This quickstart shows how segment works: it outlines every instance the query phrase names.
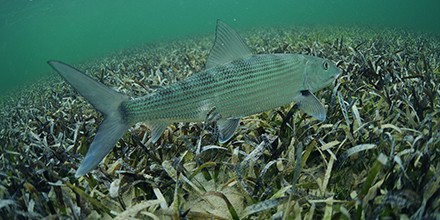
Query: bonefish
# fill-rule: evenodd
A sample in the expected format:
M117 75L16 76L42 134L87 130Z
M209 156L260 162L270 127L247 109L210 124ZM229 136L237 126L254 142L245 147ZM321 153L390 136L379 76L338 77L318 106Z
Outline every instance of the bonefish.
M324 107L312 93L329 85L341 73L336 65L330 61L322 58L299 54L253 54L239 35L222 21L218 20L214 45L208 57L204 70L183 80L158 89L153 93L142 97L132 98L114 91L78 70L68 65L58 61L48 61L49 65L57 72L98 110L104 115L104 119L99 127L86 155L75 175L77 177L82 176L94 169L99 163L112 149L129 127L143 120L151 130L151 142L155 143L160 137L168 125L174 122L198 122L205 121L208 115L215 115L219 142L224 143L231 139L242 117L254 114L295 102L302 111L321 121L326 118L326 112Z

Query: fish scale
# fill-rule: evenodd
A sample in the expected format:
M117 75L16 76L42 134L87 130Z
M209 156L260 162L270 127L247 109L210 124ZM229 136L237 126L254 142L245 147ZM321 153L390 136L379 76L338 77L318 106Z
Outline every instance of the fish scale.
M212 100L212 104L220 114L229 117L240 117L252 114L259 111L255 109L265 110L269 109L292 102L298 87L304 87L299 85L293 89L294 81L295 64L294 60L297 55L285 54L278 55L255 55L243 60L236 62L228 68L220 67L209 69L194 75L184 80L178 84L159 89L155 94L128 101L123 104L125 110L129 121L171 120L170 119L181 121L202 121L206 118L202 115L209 112L199 112L200 104L207 100ZM180 89L181 84L191 85L187 91ZM268 100L267 102L261 102L261 98ZM204 75L212 75L208 78Z
M321 121L325 119L326 115L325 108L312 93L328 85L339 75L340 71L334 64L327 60L321 58L299 54L264 54L254 55L237 33L221 21L217 21L216 40L207 60L206 69L183 80L158 89L154 93L138 98L132 99L109 88L76 69L59 61L47 61L55 70L99 111L103 113L105 117L98 130L87 154L76 173L76 177L82 176L94 168L111 150L127 129L139 121L144 121L151 130L150 143L157 142L168 125L173 122L194 122L203 121L208 117L217 120L218 137L219 143L224 143L231 139L238 126L240 118L291 103L296 102L301 110Z

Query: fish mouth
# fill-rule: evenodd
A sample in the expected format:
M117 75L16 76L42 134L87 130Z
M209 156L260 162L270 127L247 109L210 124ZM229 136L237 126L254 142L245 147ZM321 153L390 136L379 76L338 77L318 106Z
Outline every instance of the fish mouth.
M337 73L337 74L334 75L333 78L335 81L340 75L341 77L341 75L343 71L340 69L339 70Z
M331 81L328 83L330 83L334 86L336 86L338 81L339 76L341 75L341 71L339 71L339 72L331 77L329 81Z

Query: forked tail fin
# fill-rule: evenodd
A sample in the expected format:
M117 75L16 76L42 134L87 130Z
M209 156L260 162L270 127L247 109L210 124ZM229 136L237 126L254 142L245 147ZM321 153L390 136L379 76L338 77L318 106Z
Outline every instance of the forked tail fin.
M76 69L68 65L58 61L48 61L48 64L57 72L84 97L99 111L104 114L104 120L100 126L90 147L83 161L74 176L79 177L84 175L96 167L99 163L112 149L125 132L130 126L130 124L124 120L123 113L120 108L121 103L129 99L128 96L123 95L100 83Z

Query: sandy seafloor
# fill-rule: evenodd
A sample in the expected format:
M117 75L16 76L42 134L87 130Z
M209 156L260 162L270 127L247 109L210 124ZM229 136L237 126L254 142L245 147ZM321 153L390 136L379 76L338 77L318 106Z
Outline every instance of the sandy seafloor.
M175 123L167 129L158 144L148 144L149 131L143 123L139 123L128 131L101 164L89 175L76 179L74 175L103 117L57 75L44 79L34 85L15 92L1 102L0 121L0 147L1 151L0 178L0 216L5 219L20 218L128 218L170 218L185 217L192 219L214 217L220 219L242 218L261 219L289 217L311 218L395 218L434 219L440 216L440 102L440 36L395 30L329 27L316 29L294 27L247 31L243 35L250 47L258 53L303 53L327 58L337 63L343 72L334 85L315 94L326 105L328 119L321 123L288 106L244 118L231 141L219 145L212 125L200 123ZM130 96L140 96L153 92L156 88L182 79L203 69L214 38L210 36L185 39L126 50L75 66L107 85Z

